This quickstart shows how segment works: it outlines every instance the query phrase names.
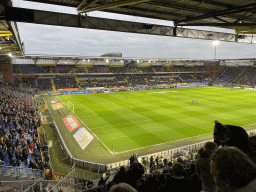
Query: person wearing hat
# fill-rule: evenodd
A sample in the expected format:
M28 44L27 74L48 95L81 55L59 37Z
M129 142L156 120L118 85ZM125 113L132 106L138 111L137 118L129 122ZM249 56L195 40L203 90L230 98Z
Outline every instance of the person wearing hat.
M220 146L233 146L237 147L243 151L245 153L250 153L250 150L248 144L248 135L246 131L246 130L239 126L231 125L224 125L215 120L214 123L215 123L214 130L214 134L213 132L214 138L214 142Z

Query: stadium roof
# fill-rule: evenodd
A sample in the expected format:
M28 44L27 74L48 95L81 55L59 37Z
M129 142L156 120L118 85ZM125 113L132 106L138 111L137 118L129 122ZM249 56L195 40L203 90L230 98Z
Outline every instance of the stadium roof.
M256 43L256 37L243 34L252 34L256 33L255 18L256 20L255 9L256 10L254 1L234 0L230 1L222 0L128 0L39 0L24 0L30 1L77 8L77 12L82 16L81 18L76 15L67 14L17 8L7 8L12 6L10 0L2 0L2 5L0 5L0 31L9 36L0 37L2 48L6 44L6 49L0 49L1 53L7 57L0 56L0 59L4 58L8 58L7 56L10 52L16 54L24 55L23 50L23 46L20 40L16 22L24 22L74 27L119 31L136 33L160 35L181 37L203 39L212 40L217 39L222 41L237 42ZM174 22L174 27L169 26L145 25L145 23L125 22L121 22L116 20L88 17L84 18L89 11L102 11L149 18L165 20ZM232 34L189 29L182 28L185 26L206 26L219 27L231 29L235 29L237 34Z
M255 31L254 26L256 27L255 19L256 21L255 9L256 3L255 1L235 0L230 1L224 0L128 0L130 1L124 0L25 0L27 1L31 1L52 4L73 7L77 8L78 13L85 13L93 11L102 11L142 17L173 21L175 26L212 26L236 29L240 32L247 32L252 33Z
M4 15L4 6L0 6L0 60L2 63L8 61L9 61L11 55L24 55L23 48L23 46L20 40L18 29L16 23L17 22L7 21L6 21L2 15Z

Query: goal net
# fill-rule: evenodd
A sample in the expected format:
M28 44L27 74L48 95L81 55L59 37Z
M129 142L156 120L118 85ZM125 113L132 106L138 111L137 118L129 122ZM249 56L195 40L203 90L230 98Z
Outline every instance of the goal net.
M74 112L74 104L69 101L68 102L68 110L72 112L73 114Z

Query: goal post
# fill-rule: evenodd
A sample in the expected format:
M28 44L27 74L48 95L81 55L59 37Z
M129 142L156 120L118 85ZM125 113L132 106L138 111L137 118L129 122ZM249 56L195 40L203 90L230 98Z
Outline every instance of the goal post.
M74 112L74 104L69 101L68 102L68 110L70 110L73 114Z

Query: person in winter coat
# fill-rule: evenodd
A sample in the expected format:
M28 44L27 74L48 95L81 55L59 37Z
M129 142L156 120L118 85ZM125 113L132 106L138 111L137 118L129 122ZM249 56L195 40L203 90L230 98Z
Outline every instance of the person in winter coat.
M123 165L122 167L121 165L120 169L115 175L112 181L117 184L119 183L126 182L127 178L127 174Z
M211 162L210 163L211 172L213 176L215 182L218 188L222 192L256 192L256 164L252 162L252 160L244 153L240 149L236 147L230 147L224 146L226 147L219 148L214 151L213 152L210 158Z
M210 157L213 151L217 149L218 147L216 143L212 142L206 142L204 146L205 147L200 148L198 152L199 157L196 163L196 171L198 176L202 182L202 189L203 191L214 192L216 191L216 185L213 179L213 177L210 171Z
M241 127L233 125L224 125L215 120L214 123L215 123L214 130L214 142L220 146L234 146L238 148L244 152L245 153L250 153L250 149L248 145L248 135L246 131L246 130Z

